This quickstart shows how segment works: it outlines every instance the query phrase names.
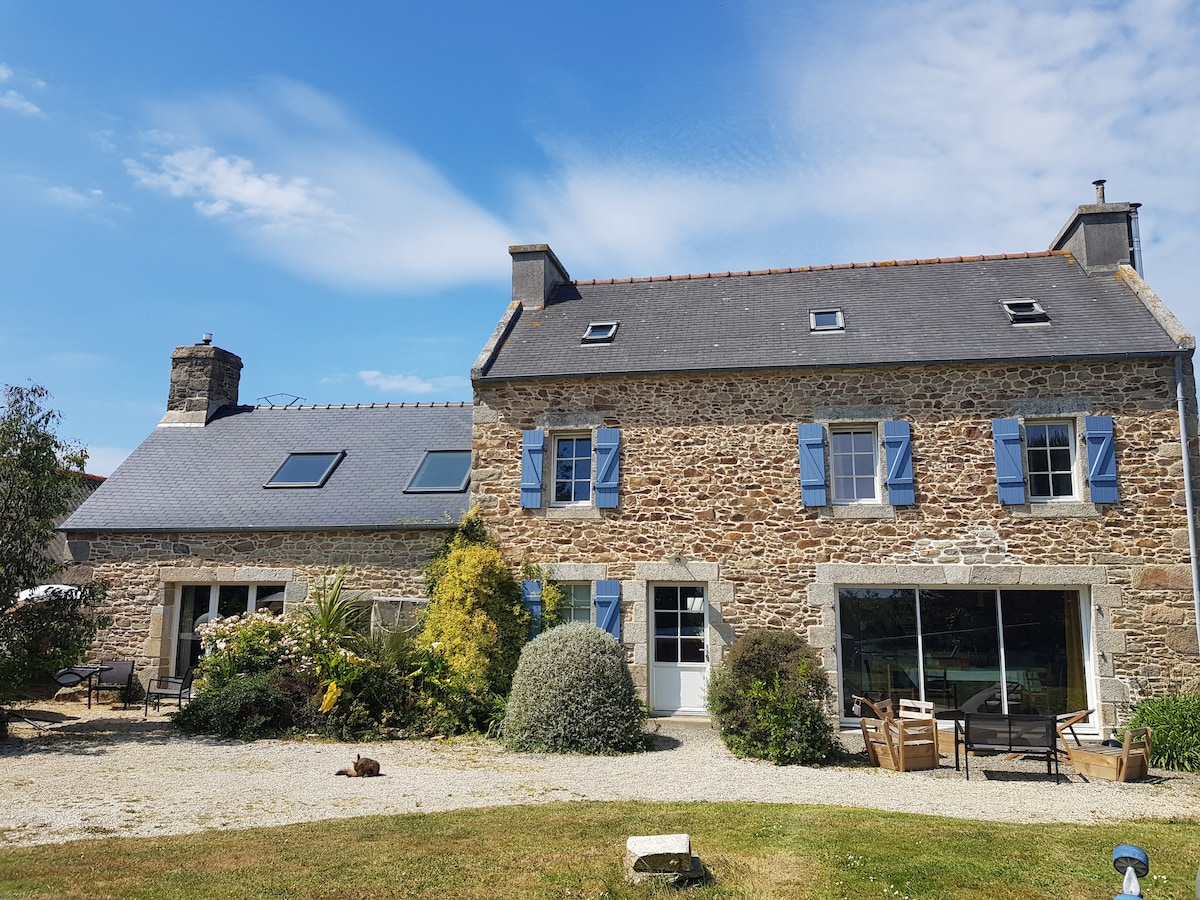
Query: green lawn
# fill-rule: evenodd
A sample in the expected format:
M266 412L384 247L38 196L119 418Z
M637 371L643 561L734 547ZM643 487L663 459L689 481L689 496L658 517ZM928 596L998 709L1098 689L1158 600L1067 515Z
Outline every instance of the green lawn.
M732 803L574 803L395 816L377 816L283 827L147 839L112 838L0 851L0 897L102 900L109 898L349 898L634 898L671 895L692 898L989 898L1105 900L1119 893L1121 880L1110 864L1113 846L1135 843L1149 852L1152 872L1142 883L1148 900L1192 900L1200 854L1200 819L1097 826L992 824L846 808ZM625 886L621 866L627 835L687 832L713 878L707 885L684 892Z

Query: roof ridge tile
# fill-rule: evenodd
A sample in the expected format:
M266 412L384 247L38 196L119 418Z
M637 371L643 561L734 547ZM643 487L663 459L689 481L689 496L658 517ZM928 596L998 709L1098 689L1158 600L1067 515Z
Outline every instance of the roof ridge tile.
M967 262L981 262L1068 256L1067 251L1061 250L1032 251L978 255L851 262L819 265L702 273L574 280L569 283L578 286L588 286L695 280L770 275L793 274L863 268L877 268L922 265L934 265Z

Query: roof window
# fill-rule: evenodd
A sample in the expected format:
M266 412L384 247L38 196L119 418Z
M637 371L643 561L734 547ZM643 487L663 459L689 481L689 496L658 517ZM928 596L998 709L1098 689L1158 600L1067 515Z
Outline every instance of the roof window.
M608 322L591 322L581 339L581 344L609 343L614 340L619 324L616 320Z
M810 310L810 331L814 332L823 331L844 331L844 318L842 308L831 308Z
M466 489L470 471L471 450L428 450L406 487L405 492L460 492Z
M311 487L319 488L325 483L345 455L344 451L334 452L291 452L264 487L271 488Z
M1049 317L1038 301L1031 298L1003 299L1001 303L1012 324L1017 325L1045 323L1049 322Z

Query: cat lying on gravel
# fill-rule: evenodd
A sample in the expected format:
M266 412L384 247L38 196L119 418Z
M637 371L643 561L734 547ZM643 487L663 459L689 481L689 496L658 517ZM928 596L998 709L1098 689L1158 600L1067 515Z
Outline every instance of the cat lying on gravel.
M380 775L380 765L378 761L357 755L352 768L338 770L334 775L341 775L351 777L371 777Z

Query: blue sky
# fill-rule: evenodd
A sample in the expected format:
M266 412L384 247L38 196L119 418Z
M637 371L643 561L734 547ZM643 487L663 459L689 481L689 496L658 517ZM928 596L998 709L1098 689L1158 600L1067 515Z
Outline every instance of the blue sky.
M171 349L212 332L216 344L243 357L242 402L286 392L310 403L470 400L469 369L509 300L510 243L549 243L575 279L642 276L1045 249L1077 205L1094 201L1093 179L1106 178L1108 200L1140 202L1146 279L1191 331L1200 333L1200 300L1192 272L1200 243L1200 9L1196 2L769 2L443 3L210 2L0 2L0 383L44 383L63 417L59 433L90 448L90 471L107 475L159 421L165 408Z

